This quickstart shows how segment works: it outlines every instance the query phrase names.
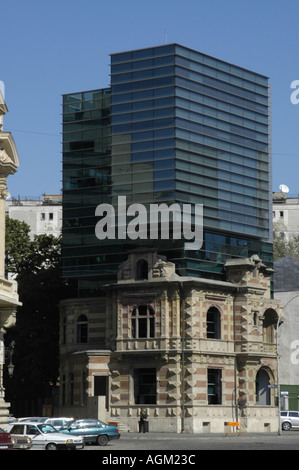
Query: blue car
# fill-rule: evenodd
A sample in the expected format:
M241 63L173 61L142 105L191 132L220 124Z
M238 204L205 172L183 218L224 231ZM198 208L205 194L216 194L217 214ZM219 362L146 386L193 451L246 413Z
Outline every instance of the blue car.
M59 432L83 437L86 444L97 444L102 446L106 445L111 440L120 438L120 434L116 425L110 425L96 419L79 419L72 422L66 427L62 428Z

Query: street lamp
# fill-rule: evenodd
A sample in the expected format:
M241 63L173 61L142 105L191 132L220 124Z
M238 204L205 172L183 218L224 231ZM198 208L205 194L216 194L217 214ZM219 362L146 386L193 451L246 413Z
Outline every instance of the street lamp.
M13 366L12 362L10 362L7 367L8 368L8 372L10 379L13 375L14 369L14 364Z
M9 377L11 378L13 375L14 370L14 366L12 362L12 357L14 352L15 342L16 341L12 341L10 344L10 346L5 348L5 352L7 353L7 357L9 357L9 364L7 365L8 373Z
M280 395L280 390L279 371L279 348L278 333L278 329L281 323L282 323L280 315L278 315L276 329L276 347L277 367L277 395L278 415L278 434L281 435L281 431L280 414L280 408L281 404Z

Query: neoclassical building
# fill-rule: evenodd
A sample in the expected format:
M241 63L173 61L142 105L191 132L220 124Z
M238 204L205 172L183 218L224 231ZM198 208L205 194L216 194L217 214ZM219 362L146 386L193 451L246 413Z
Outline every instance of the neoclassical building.
M153 251L139 249L129 254L128 260L120 266L117 282L106 285L106 298L72 299L64 300L61 305L60 365L61 369L60 404L55 413L78 417L98 417L106 421L116 421L132 431L137 431L140 409L144 407L148 410L150 431L185 432L223 432L227 422L239 420L243 432L278 431L276 331L282 319L281 303L270 296L270 271L258 256L228 260L225 265L226 281L215 281L201 278L181 277L175 273L175 265Z
M8 111L2 94L0 90L0 424L7 423L7 419L9 412L9 404L5 402L5 391L3 385L3 370L5 362L5 358L4 335L7 329L15 324L16 314L16 310L19 304L16 281L5 279L5 201L7 197L7 177L15 173L19 165L19 160L17 151L14 140L10 132L3 131L3 117Z

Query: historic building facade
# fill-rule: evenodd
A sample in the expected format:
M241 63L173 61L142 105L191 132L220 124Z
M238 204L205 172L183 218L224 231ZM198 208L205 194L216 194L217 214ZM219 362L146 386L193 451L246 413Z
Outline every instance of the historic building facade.
M151 250L137 249L129 254L128 260L120 266L117 282L106 285L106 296L101 298L69 299L61 303L60 407L54 412L79 417L96 416L106 421L117 421L132 431L137 431L139 413L143 406L148 410L150 431L184 432L224 432L227 421L239 421L243 432L278 431L276 330L282 320L281 303L270 298L270 282L271 270L264 265L259 257L227 260L225 265L226 281L180 276L175 273L175 265Z
M111 85L106 88L63 95L63 184L62 275L77 282L77 298L64 300L61 305L60 408L54 412L77 416L98 416L105 420L118 421L133 431L137 429L138 415L142 406L147 407L151 431L222 432L227 421L240 420L244 431L277 430L278 417L275 399L277 380L276 330L280 316L280 303L270 299L270 280L272 261L271 146L271 106L269 81L267 77L177 44L165 45L111 54ZM96 232L101 204L110 204L120 219L119 197L124 197L127 205L142 204L149 213L152 204L203 205L203 243L200 249L190 250L184 239L122 236L97 239ZM132 220L128 210L126 222Z
M7 177L15 173L19 163L19 159L14 140L10 132L3 131L3 117L8 111L2 94L0 90L0 423L6 423L9 412L9 404L5 402L5 391L3 385L3 370L5 362L5 358L4 335L7 329L14 325L16 318L16 310L18 305L20 305L17 290L17 282L5 279L5 201L8 195L7 188Z

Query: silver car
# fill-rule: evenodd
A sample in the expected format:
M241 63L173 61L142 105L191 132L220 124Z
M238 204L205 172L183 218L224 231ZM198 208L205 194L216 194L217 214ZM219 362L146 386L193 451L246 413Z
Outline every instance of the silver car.
M282 429L286 431L290 430L292 428L297 429L295 428L299 428L299 411L281 411L280 416Z
M23 421L12 423L6 427L6 431L10 433L12 437L15 436L24 436L29 437L32 441L32 448L35 449L58 450L63 449L82 449L84 446L84 441L82 436L72 436L60 433L54 429L51 425L40 422L28 422Z
M44 424L49 424L53 426L57 431L64 427L66 427L75 419L71 418L47 418L44 422L46 423Z

